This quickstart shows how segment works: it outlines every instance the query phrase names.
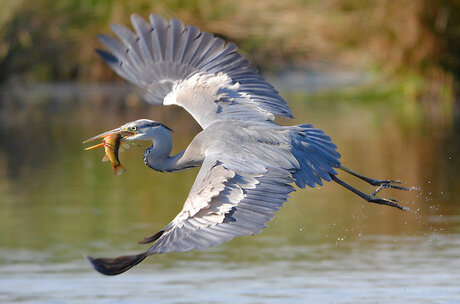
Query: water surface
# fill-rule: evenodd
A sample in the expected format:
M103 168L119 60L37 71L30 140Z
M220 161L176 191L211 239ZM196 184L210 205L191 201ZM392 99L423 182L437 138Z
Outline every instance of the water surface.
M363 104L332 102L315 103L286 94L297 120L282 123L311 123L325 130L339 147L344 164L372 177L401 179L408 185L420 187L421 191L403 193L389 190L381 194L402 199L411 210L404 212L388 207L369 204L337 185L329 183L321 188L297 191L261 235L238 238L210 250L154 256L121 276L108 277L95 273L82 255L111 256L140 252L146 248L136 242L163 227L179 212L197 173L197 169L175 174L154 173L142 163L143 148L134 147L120 156L128 171L120 177L114 177L109 164L101 162L103 151L83 151L82 140L137 118L151 118L174 128L175 152L185 147L200 129L190 116L180 109L154 107L143 102L127 87L70 86L45 86L3 94L0 111L0 302L11 303L364 303L460 303L460 204L460 168L458 135L448 130L435 131L410 121L394 107L374 102ZM369 193L374 188L345 175L345 180Z

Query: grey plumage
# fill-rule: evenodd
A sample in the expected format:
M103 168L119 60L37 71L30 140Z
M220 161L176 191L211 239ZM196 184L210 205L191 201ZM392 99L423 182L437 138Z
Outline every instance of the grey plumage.
M98 50L102 58L121 76L142 88L147 101L156 104L181 106L189 112L203 128L186 149L174 156L170 156L172 148L171 130L162 124L144 119L128 123L121 127L102 134L121 133L126 141L141 140L153 140L153 145L144 153L144 162L153 169L163 172L179 171L198 166L202 166L180 213L162 230L144 239L141 243L153 243L150 248L141 254L110 259L89 259L95 268L102 273L112 275L126 271L149 255L177 251L206 248L218 245L237 236L256 234L263 230L294 189L291 184L295 183L299 188L320 186L326 181L333 180L371 202L402 208L394 200L375 198L375 193L368 196L337 178L337 167L374 185L383 185L388 188L406 189L386 180L376 180L365 177L341 165L336 146L324 132L307 124L296 126L281 126L273 122L275 116L292 117L290 109L275 89L262 78L254 67L238 53L235 45L191 26L185 27L180 21L173 19L168 23L159 16L151 15L148 23L135 14L131 19L135 33L123 26L113 24L112 29L120 41L103 35L99 37L110 52Z

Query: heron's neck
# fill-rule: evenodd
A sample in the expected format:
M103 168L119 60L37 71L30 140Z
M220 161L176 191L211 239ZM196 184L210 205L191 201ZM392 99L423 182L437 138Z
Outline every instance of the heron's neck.
M151 168L157 171L164 172L168 172L179 171L187 169L196 166L193 161L187 159L184 155L185 150L173 156L170 155L172 148L172 135L168 132L162 134L160 138L154 138L152 146L146 149L144 156L144 162Z

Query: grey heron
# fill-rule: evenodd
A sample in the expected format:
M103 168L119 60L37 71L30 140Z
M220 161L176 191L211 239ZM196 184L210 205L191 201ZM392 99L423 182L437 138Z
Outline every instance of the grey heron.
M154 143L144 152L144 162L152 169L163 172L172 172L202 166L181 211L171 222L158 232L145 238L140 243L153 243L147 250L139 254L114 258L88 258L96 270L107 275L115 275L126 271L150 255L171 252L179 252L216 246L237 236L250 235L261 232L277 211L295 189L291 184L296 184L299 188L322 186L324 181L332 181L352 191L369 202L403 209L396 200L375 196L382 188L408 189L399 185L397 181L372 179L357 173L341 164L337 147L323 131L308 124L293 126L282 126L274 122L276 116L292 118L291 110L278 93L238 51L236 46L190 25L186 27L178 19L171 19L168 24L162 17L150 14L149 23L137 15L131 15L131 21L135 32L117 23L111 27L118 39L103 35L98 36L109 51L97 50L99 54L116 73L142 89L147 102L158 105L177 105L188 111L202 128L186 149L176 155L171 156L172 142L171 130L161 123L146 119L137 120L94 137L98 138L111 134L122 134L122 141L148 140ZM372 194L365 194L338 178L336 169L342 170L378 187Z

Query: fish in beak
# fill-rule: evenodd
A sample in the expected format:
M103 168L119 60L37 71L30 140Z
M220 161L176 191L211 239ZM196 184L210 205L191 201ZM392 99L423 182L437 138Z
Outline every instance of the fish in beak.
M132 136L137 134L137 132L132 130L128 130L128 128L123 126L118 128L117 128L100 134L93 137L84 141L83 143L86 143L97 139L104 138L109 135L118 134L122 137L121 138ZM86 151L92 148L94 147L89 147L91 148L87 148Z
M129 148L129 146L126 142L122 143L124 136L131 136L137 133L133 131L129 131L125 128L121 127L98 135L87 140L82 143L86 143L98 139L103 138L103 142L99 144L87 148L84 150L90 150L95 148L104 147L105 151L105 154L102 161L110 161L115 175L118 176L125 172L126 170L122 165L119 160L119 151L121 152L125 149Z

